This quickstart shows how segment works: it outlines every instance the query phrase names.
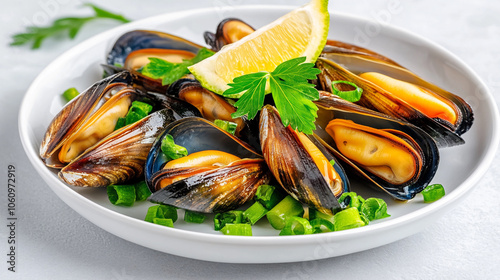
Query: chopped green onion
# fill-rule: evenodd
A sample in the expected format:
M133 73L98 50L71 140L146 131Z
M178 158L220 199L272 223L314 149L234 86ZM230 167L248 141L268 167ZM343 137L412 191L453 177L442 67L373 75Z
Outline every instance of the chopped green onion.
M313 228L307 219L299 217L291 216L286 218L286 223L283 229L281 230L280 235L299 235L312 234L313 232Z
M364 226L367 224L366 223L362 218L357 208L353 207L350 207L335 214L334 219L334 227L335 231L337 231L355 228Z
M173 223L174 222L178 219L177 212L177 208L173 206L167 205L156 205L149 207L149 208L145 218L145 221L149 222L153 222L154 218L160 218L171 219Z
M214 229L217 231L221 230L226 224L242 224L247 223L246 217L244 216L243 215L243 211L237 210L232 210L227 212L221 213L217 213L214 218Z
M126 118L124 117L119 117L116 123L114 130L117 130L125 126L126 126Z
M315 233L320 233L327 232L331 232L335 230L334 225L334 224L332 221L321 218L317 218L310 220L310 225L312 226L314 234Z
M236 131L237 125L236 123L218 119L217 118L214 122L215 125L229 133L233 135L234 135Z
M286 218L294 216L303 216L304 210L302 204L289 195L288 195L282 200L266 214L268 220L271 225L274 229L280 230L284 228L286 223Z
M203 223L206 218L206 216L202 213L195 212L193 211L185 210L184 219L185 222L192 223L196 223L200 224Z
M152 194L146 182L144 181L140 181L134 185L135 189L136 197L136 201L143 201L145 200Z
M154 224L156 224L169 227L174 227L172 219L162 218L154 218L153 221Z
M333 215L329 215L321 212L316 209L312 208L309 208L309 220L319 219L317 218L323 219L329 221L333 223L334 219L334 217Z
M73 87L68 89L63 92L63 96L67 102L71 101L74 98L79 95L79 93L77 89Z
M252 225L253 225L264 216L265 216L268 211L260 202L255 202L255 203L243 212L243 214L250 223Z
M369 198L361 205L360 212L365 216L371 221L388 217L390 217L390 216L387 212L387 206L386 202L382 199L376 198Z
M140 120L145 117L151 112L153 108L151 105L144 102L138 101L133 101L130 108L128 112L124 118L119 118L115 126L115 130L134 123Z
M260 186L259 186L254 197L254 200L261 203L265 208L269 210L273 208L275 206L285 197L285 193L280 189L275 187L276 186L268 185L262 185Z
M109 185L107 188L107 192L109 200L113 205L128 206L132 206L134 203L136 198L135 187L132 185Z
M333 93L333 94L337 95L343 99L352 102L356 102L360 100L363 92L363 89L355 84L351 82L347 81L333 81L331 82L331 86ZM335 84L346 84L351 86L355 88L354 90L348 91L343 91L336 88Z
M333 166L335 165L335 161L336 160L332 159L328 162Z
M252 236L252 229L250 224L235 224L227 223L221 230L221 232L225 235L231 235L248 236Z
M180 158L188 155L188 152L186 148L182 146L175 144L174 140L172 135L168 134L163 138L161 145L161 148L162 152L166 155L168 159L172 160Z
M345 192L347 193L343 193L338 200L341 205L344 204L344 207L353 207L358 208L359 211L361 206L365 201L361 196L354 192Z
M153 106L147 103L139 101L133 101L131 106L129 110L129 112L134 112L144 117L146 116L152 111L153 107Z
M440 184L435 184L427 186L422 192L421 192L426 203L433 202L438 200L444 196L445 196L445 192L444 187Z

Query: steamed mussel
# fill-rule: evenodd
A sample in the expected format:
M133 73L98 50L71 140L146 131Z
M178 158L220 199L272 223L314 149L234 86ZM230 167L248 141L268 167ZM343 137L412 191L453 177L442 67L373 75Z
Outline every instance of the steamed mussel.
M324 147L314 139L283 125L277 109L270 105L266 105L262 110L260 120L260 137L263 154L272 173L283 188L294 198L327 214L333 214L342 208L337 199L344 192L349 191L349 182L342 168Z
M337 80L345 80L353 82L362 88L365 92L358 104L378 111L388 115L408 121L422 127L435 138L440 146L451 146L464 143L458 136L469 130L473 122L473 113L471 108L463 99L424 80L400 65L374 52L360 52L354 45L352 49L346 48L339 48L336 43L331 47L328 43L316 65L324 72L319 75L319 81L322 89L332 92L331 82ZM448 133L445 129L454 133Z
M319 109L316 123L317 127L315 134L320 141L335 155L362 176L370 181L375 185L397 199L407 200L412 198L426 187L432 179L437 169L439 161L439 153L436 144L430 136L417 127L385 116L341 99L323 91L319 100L315 102Z
M268 183L271 178L264 159L245 143L206 120L199 118L185 118L168 125L163 133L157 140L153 146L147 160L145 172L147 183L153 193L149 200L153 202L167 204L194 211L206 213L212 213L223 212L237 208L252 198L258 186ZM188 152L188 156L173 160L168 160L161 150L162 140L168 135L172 136L176 144L185 147Z
M134 78L129 71L124 71L99 81L94 84L65 106L54 118L50 124L40 146L40 156L49 167L61 169L58 174L62 180L71 185L96 187L126 182L140 177L143 173L143 169L146 157L152 144L156 137L169 122L188 116L200 116L196 109L190 109L188 104L181 100L152 93L145 93L135 87ZM147 100L154 103L155 112L140 121L116 130L116 124L119 118L124 118L134 100Z

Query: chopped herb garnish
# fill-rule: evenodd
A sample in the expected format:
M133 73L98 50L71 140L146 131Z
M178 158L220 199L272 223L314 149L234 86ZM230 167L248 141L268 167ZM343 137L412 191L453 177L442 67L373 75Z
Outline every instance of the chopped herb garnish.
M281 190L281 189L271 185L262 185L260 186L259 186L254 196L254 200L260 203L268 210L272 209L275 206L285 197L286 193Z
M153 221L154 224L156 224L169 227L174 227L173 223L174 223L172 219L162 218L154 218Z
M360 100L363 92L363 89L351 82L347 81L331 81L331 86L333 94L337 95L343 99L352 102L356 102ZM344 91L340 90L335 87L335 84L346 84L351 86L355 88L354 90L348 91Z
M79 93L77 89L73 87L68 89L63 92L63 96L67 102L71 101L71 100L79 95Z
M221 232L225 235L229 235L248 236L252 236L252 229L250 224L226 224L221 230Z
M188 152L186 148L182 146L175 144L174 140L172 135L168 134L163 138L161 145L161 149L163 153L167 156L169 160L172 160L180 158L188 155Z
M265 216L268 211L261 203L257 202L255 202L255 203L243 212L243 216L249 221L251 225L253 225L259 220L263 217Z
M445 195L445 191L443 186L440 184L434 184L428 186L421 192L426 203L431 202L437 201Z
M184 217L184 221L190 223L203 223L206 218L205 214L191 211L187 210L185 210Z
M303 217L304 211L302 204L289 195L288 195L282 200L266 214L268 220L272 227L278 230L282 230L286 223L286 218L294 216Z
M94 16L86 17L71 17L61 18L53 22L51 26L44 27L28 26L26 32L13 35L13 41L9 44L12 46L18 46L32 43L32 49L38 49L46 38L50 37L54 37L66 31L70 39L74 39L84 24L93 20L106 18L115 20L126 23L131 21L120 15L112 13L92 4L88 3L83 5L90 7L94 10Z
M126 116L121 118L118 118L117 122L115 126L115 130L116 130L130 124L132 124L140 120L145 117L151 112L153 108L151 105L144 102L138 101L133 101L131 106Z
M134 185L135 189L136 197L136 201L143 201L145 200L152 194L146 182L144 181L140 181Z
M217 231L221 230L226 224L244 224L249 222L243 214L243 211L237 210L232 210L227 212L221 213L217 213L214 218L214 229Z
M357 208L353 207L350 207L335 214L334 219L334 225L335 231L337 231L355 228L364 226L368 223L363 219L362 218Z
M214 122L215 125L229 133L233 135L234 135L236 131L237 125L236 123L218 119L217 118Z
M132 206L134 203L136 199L135 187L132 185L111 185L107 187L107 192L109 201L114 205L127 206Z
M353 207L360 209L362 205L365 201L361 196L354 192L346 192L341 195L339 199L338 199L340 204L347 208L348 207Z
M286 218L286 222L284 228L281 230L279 235L300 235L313 234L314 232L313 228L307 219L301 217L291 216Z
M184 60L180 63L174 63L158 58L152 57L148 58L150 62L143 67L141 73L146 76L155 79L162 79L162 85L169 85L183 77L185 75L190 73L188 67L197 63L213 55L214 52L205 48L203 48L198 51L197 55L193 58L188 60Z
M156 205L149 207L149 208L145 218L145 221L153 223L155 218L166 219L171 219L173 223L174 222L176 221L178 217L177 212L177 208L173 206L167 205Z
M373 220L385 218L390 216L387 212L387 206L386 202L382 199L376 198L369 198L364 202L363 202L360 208L360 212L367 217L369 221L373 221Z
M317 116L318 107L311 101L319 99L319 94L314 85L309 83L308 80L315 79L320 70L314 67L314 63L305 63L306 57L301 57L289 60L277 66L273 72L259 72L245 75L235 78L232 83L228 84L231 88L227 89L223 94L226 97L233 97L244 92L235 105L238 108L236 112L232 114L233 119L247 115L249 119L253 119L259 110L263 107L267 84L269 83L270 90L276 106L285 127L290 126L294 129L307 134L311 134L315 128L314 122Z

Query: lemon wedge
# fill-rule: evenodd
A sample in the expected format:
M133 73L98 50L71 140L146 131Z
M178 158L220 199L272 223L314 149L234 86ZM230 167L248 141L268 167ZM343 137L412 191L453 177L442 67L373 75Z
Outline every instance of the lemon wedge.
M314 62L320 54L326 42L329 28L328 0L312 0L309 4L292 11L269 24L257 30L253 33L232 44L226 46L214 55L188 68L193 75L199 80L202 86L216 93L221 94L230 87L227 84L232 82L234 78L247 74L263 71L272 71L280 64L291 59L306 56L306 62Z

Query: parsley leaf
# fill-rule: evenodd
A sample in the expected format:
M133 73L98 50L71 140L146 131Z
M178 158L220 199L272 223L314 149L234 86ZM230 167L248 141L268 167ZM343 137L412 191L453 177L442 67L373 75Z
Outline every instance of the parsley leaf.
M85 23L96 19L105 18L112 19L126 23L131 21L120 15L112 13L92 4L84 4L90 7L94 10L95 15L90 17L68 17L55 20L51 26L43 27L32 26L28 27L25 33L19 33L12 36L13 41L9 44L12 46L20 46L32 42L32 49L38 49L46 38L56 36L66 31L70 39L74 39L79 31Z
M188 67L201 61L213 55L215 53L205 48L200 49L195 57L189 60L184 60L180 63L172 63L162 59L152 57L148 58L150 62L144 66L140 72L144 75L151 78L156 79L162 79L162 85L167 85L171 84L181 78L185 75L190 73Z
M276 106L279 112L284 126L290 125L292 128L310 135L315 128L314 122L317 117L317 106L311 101L319 99L319 94L313 85L308 82L308 80L315 79L320 70L314 67L314 63L305 63L305 57L301 57L289 60L277 66L273 72L259 72L245 75L235 78L232 83L228 84L231 87L222 94L228 98L244 91L244 93L234 105L238 108L236 112L231 115L235 118L247 115L249 119L253 119L264 104L267 83L269 82L270 90Z

